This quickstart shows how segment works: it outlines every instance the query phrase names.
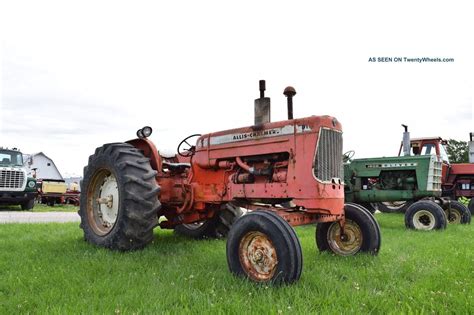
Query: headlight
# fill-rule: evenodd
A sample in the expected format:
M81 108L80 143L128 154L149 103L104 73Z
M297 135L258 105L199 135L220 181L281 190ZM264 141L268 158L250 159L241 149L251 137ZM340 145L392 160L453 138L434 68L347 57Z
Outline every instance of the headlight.
M152 128L148 126L146 126L142 128L142 133L145 137L149 137L152 133Z
M29 189L30 188L34 188L36 184L35 181L29 181L28 184Z
M138 130L136 134L138 138L142 139L145 138L149 137L152 133L152 128L148 126L146 126Z

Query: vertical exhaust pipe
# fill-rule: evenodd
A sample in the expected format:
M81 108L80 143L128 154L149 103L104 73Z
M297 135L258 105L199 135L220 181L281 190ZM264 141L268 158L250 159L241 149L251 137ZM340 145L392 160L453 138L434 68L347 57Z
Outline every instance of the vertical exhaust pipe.
M403 124L402 123L402 127L404 127L403 140L403 155L405 156L409 156L410 154L411 145L410 144L410 134L408 131L408 126Z
M254 125L261 125L270 122L271 109L270 98L264 96L266 88L265 80L260 80L259 83L260 99L255 99L254 106Z
M285 88L283 93L287 98L288 117L288 120L292 120L293 118L293 102L292 100L294 95L296 95L296 92L294 88L290 86L289 86Z

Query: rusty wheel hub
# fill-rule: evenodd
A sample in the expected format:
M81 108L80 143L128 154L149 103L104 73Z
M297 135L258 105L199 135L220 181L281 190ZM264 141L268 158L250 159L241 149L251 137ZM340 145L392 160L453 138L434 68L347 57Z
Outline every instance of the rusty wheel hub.
M363 241L363 235L360 226L353 221L346 218L344 229L344 233L342 233L339 223L335 222L331 225L328 231L328 243L331 248L333 252L339 255L346 256L353 255L359 251L362 245Z
M268 236L260 232L252 231L244 235L240 242L239 249L239 259L247 275L254 281L267 281L272 278L277 268L278 262L277 252L272 242L268 237Z

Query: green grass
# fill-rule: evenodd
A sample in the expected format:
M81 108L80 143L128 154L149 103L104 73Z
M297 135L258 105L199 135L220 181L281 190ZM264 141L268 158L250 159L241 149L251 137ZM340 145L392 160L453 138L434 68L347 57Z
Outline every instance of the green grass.
M79 207L72 205L68 205L56 204L52 207L45 204L35 204L34 208L31 210L27 210L30 212L77 212ZM10 206L0 205L0 212L3 211L23 211L19 205Z
M224 313L228 314L253 313L275 314L302 313L364 313L472 313L474 309L474 244L473 226L450 226L443 232L419 232L405 230L402 214L377 214L383 238L380 254L376 257L362 255L351 257L339 257L316 251L314 241L314 227L309 226L296 228L303 247L304 263L302 278L294 285L278 287L258 285L232 276L228 271L225 255L225 240L194 241L177 236L169 231L156 230L155 241L143 251L123 253L97 248L84 242L78 224L9 224L0 226L0 314L24 313L55 314L80 313L133 314L166 313Z

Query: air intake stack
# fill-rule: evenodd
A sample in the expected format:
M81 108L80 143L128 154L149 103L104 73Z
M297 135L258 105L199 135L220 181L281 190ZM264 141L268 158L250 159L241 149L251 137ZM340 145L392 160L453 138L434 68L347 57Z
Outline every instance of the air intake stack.
M468 144L469 148L469 161L470 163L474 163L474 132L471 132L470 135L470 140Z
M255 100L254 105L255 121L255 125L259 125L263 124L271 122L270 121L270 112L271 106L269 97L265 97L265 88L266 90L265 80L260 80L259 82L260 98L256 99Z
M402 127L404 127L403 140L403 155L405 156L409 156L410 154L411 145L410 142L410 134L408 131L408 126L403 124L402 123Z

